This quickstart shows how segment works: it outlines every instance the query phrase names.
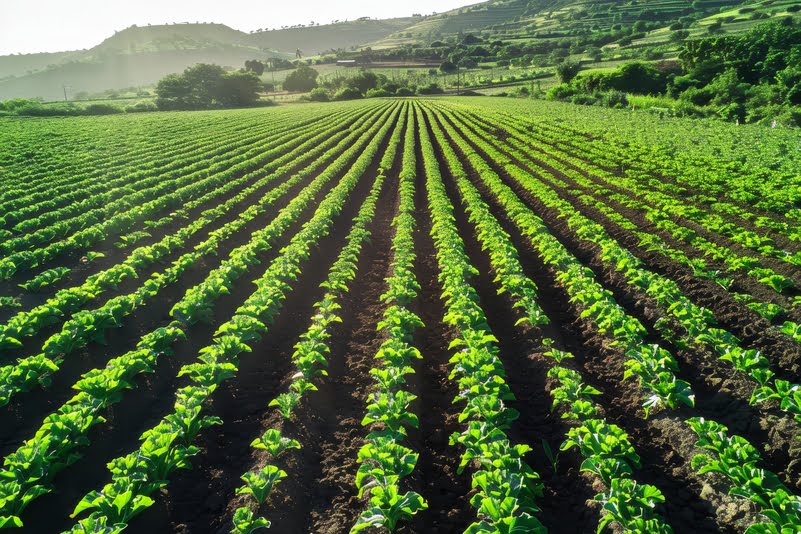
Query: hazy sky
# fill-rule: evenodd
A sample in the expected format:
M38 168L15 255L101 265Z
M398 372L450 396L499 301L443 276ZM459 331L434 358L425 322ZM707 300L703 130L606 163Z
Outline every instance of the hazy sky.
M326 23L336 19L353 19L364 16L385 18L410 15L414 13L429 14L433 11L440 12L462 6L476 3L481 0L348 0L335 2L331 0L293 0L280 2L260 0L139 0L132 2L113 0L0 0L0 54L72 50L92 47L119 30L134 24L140 25L173 22L219 22L243 31L313 22Z

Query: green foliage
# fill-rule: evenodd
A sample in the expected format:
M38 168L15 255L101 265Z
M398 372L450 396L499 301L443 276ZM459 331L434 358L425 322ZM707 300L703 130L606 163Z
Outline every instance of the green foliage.
M456 72L457 68L458 68L456 64L455 64L451 61L445 61L440 64L439 69L441 72L446 73L451 73Z
M581 69L581 65L579 62L571 61L565 61L558 64L555 69L558 77L562 83L570 83L578 74Z
M347 86L340 89L334 94L332 99L336 101L353 100L363 98L362 92L358 89L354 87L349 87Z
M308 92L317 87L317 80L319 73L313 68L304 65L299 67L287 76L283 84L284 89L291 92Z
M257 92L260 88L260 82L257 76L250 72L238 72L226 73L221 66L207 64L199 64L188 68L181 74L170 74L158 82L156 89L156 104L159 110L189 110L208 109L216 107L236 107L251 106L259 100Z
M316 102L326 102L330 100L330 97L327 90L318 86L317 88L312 89L309 95L309 100Z

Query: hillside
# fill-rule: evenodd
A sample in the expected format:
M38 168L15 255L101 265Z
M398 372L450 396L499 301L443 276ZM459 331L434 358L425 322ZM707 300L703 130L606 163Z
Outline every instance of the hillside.
M374 49L384 49L407 45L421 46L434 40L462 33L477 33L487 38L521 41L570 37L588 37L632 26L638 23L647 25L648 40L634 42L635 46L667 40L674 29L687 29L691 37L707 34L710 25L720 21L722 32L740 32L751 28L755 22L776 16L786 15L788 7L798 4L797 0L765 0L757 1L725 0L581 0L492 0L482 3L454 10L424 19L387 37L370 43Z
M200 62L214 63L231 67L239 67L248 59L265 59L272 56L281 56L279 52L262 50L245 42L248 35L221 24L176 24L139 27L133 26L117 33L89 50L62 54L53 54L38 63L34 62L27 69L35 72L22 74L22 63L17 61L17 75L0 80L0 99L23 97L40 97L46 100L63 99L64 86L68 86L68 95L75 95L81 92L94 92L153 84L167 74L181 71L190 65ZM0 65L13 65L8 58L0 58ZM11 56L15 58L25 58L30 56Z
M20 54L4 56L0 56L0 80L13 76L23 76L48 67L52 65L56 65L67 61L71 57L81 52L57 52L55 53L44 53Z
M291 28L253 33L247 36L246 42L257 47L293 52L297 49L301 49L305 55L315 55L333 49L347 49L385 38L391 34L400 31L420 21L423 17L410 17L408 18L386 19L382 20L376 19L349 21L317 26Z
M71 94L150 85L169 73L178 72L198 62L214 63L229 67L239 67L247 60L274 57L293 57L298 48L306 55L314 55L330 49L347 49L381 39L415 23L419 18L347 21L334 24L292 28L248 34L221 24L179 24L130 27L117 33L89 50L48 54L33 54L0 57L0 100L21 97L40 97L46 100L63 99L63 86L68 86Z

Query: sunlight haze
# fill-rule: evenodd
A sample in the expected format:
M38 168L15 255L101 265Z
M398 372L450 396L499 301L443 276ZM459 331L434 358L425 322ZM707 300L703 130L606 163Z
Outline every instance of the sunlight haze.
M312 22L324 24L337 20L352 20L360 17L385 18L410 16L414 13L426 15L476 3L468 0L410 0L398 3L357 0L338 2L312 0L284 3L249 0L231 0L223 3L204 0L184 0L172 1L142 0L133 4L112 2L105 0L84 0L79 2L14 0L4 0L0 27L0 54L66 51L93 47L118 31L135 24L139 25L184 22L217 22L245 32L265 28L279 28L285 25L308 24Z

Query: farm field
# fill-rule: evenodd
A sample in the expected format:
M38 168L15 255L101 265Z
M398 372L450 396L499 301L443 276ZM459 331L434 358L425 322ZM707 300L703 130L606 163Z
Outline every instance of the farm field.
M430 98L294 105L248 110L0 121L0 455L0 527L12 532L246 532L269 525L274 532L338 533L388 527L399 532L711 532L788 533L801 531L801 141L798 132L534 101Z

